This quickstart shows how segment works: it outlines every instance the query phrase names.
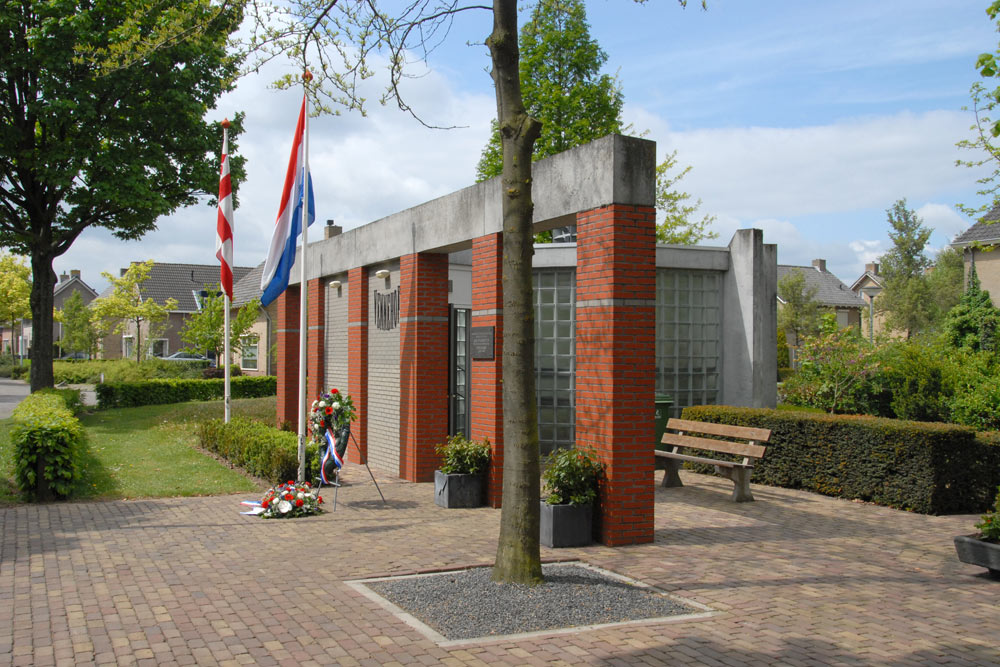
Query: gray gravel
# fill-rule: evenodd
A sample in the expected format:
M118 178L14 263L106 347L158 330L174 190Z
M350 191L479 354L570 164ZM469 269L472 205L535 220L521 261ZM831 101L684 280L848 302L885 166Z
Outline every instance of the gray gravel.
M550 630L578 626L611 623L692 613L696 610L668 598L656 590L636 586L577 565L551 565L542 567L546 582L533 588L515 584L497 584L490 580L491 568L478 568L459 572L366 583L368 587L449 639L454 640Z

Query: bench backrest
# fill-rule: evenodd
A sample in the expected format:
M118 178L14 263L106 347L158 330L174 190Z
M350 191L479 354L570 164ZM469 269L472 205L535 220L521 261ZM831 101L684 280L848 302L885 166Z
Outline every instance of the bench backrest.
M668 432L664 433L661 443L678 447L688 447L737 455L755 459L762 458L766 451L766 446L759 444L768 442L772 431L766 429L702 422L672 418L667 423ZM686 435L691 433L743 439L749 442L736 442ZM668 430L677 431L681 433L672 433Z

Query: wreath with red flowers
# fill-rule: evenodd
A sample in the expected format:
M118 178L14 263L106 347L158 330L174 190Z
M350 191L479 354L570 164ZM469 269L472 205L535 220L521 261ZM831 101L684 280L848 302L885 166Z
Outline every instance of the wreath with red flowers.
M355 419L356 414L352 398L349 394L339 392L335 387L328 392L322 393L312 404L310 416L311 439L318 445L323 446L327 430L337 434L346 429L349 434L350 423Z
M320 506L324 501L318 490L314 488L307 482L297 483L292 480L278 486L270 488L265 494L261 502L263 512L259 515L265 518L290 518L315 514L322 512Z

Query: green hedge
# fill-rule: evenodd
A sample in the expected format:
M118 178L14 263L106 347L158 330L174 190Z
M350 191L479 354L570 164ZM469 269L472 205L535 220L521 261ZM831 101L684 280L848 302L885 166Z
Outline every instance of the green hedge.
M208 400L224 398L224 379L195 380L173 379L153 379L139 382L118 382L98 384L96 390L99 408L132 407L157 404L174 403L196 400ZM276 395L276 376L243 376L231 379L231 397L236 398L253 398Z
M46 500L69 497L75 482L79 475L78 462L84 443L83 429L67 405L62 395L51 391L42 391L29 395L14 410L12 416L14 423L10 433L10 439L14 450L15 480L20 492L28 499Z
M254 475L268 480L274 484L297 479L298 463L298 440L296 434L278 430L265 424L241 418L235 416L228 425L222 420L211 420L200 423L197 428L199 443L201 447L214 453ZM306 449L306 479L311 479L318 471L318 447L310 441Z
M772 435L766 456L755 465L753 482L791 488L798 488L930 514L980 512L989 508L1000 479L1000 438L993 434L976 434L973 429L955 425L895 420L861 416L834 415L718 406L696 406L683 409L683 417L687 419L772 429Z

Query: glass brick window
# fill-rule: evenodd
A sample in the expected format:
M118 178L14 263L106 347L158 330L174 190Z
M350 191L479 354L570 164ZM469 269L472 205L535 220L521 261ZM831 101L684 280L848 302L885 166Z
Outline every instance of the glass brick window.
M717 272L668 269L658 269L656 284L656 392L670 395L674 401L670 416L678 417L682 408L691 405L714 404L718 401L720 378L722 274Z
M534 270L535 338L535 363L539 437L541 454L546 454L557 448L571 448L575 442L575 268L546 268Z

